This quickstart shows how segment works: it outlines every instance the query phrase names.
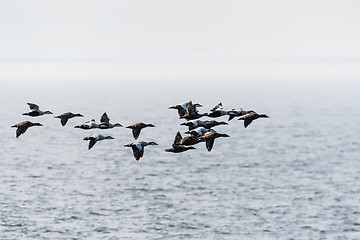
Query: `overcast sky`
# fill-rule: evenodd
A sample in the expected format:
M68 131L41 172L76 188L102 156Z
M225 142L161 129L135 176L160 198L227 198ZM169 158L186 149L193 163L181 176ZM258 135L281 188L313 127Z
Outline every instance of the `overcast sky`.
M360 1L340 0L336 1L328 0L321 1L311 0L288 1L248 0L193 0L189 1L151 0L128 1L114 0L72 0L50 1L44 0L10 1L0 0L0 66L3 72L0 77L21 77L20 72L47 77L66 72L75 77L92 71L100 76L107 70L107 74L114 77L125 72L119 66L127 65L127 75L132 74L141 65L145 73L156 67L167 69L163 72L170 74L176 69L175 63L195 62L203 64L219 64L226 70L232 69L239 64L264 64L264 62L294 61L309 65L314 62L329 63L342 63L346 71L358 64L360 56ZM184 70L199 74L194 67L186 66Z

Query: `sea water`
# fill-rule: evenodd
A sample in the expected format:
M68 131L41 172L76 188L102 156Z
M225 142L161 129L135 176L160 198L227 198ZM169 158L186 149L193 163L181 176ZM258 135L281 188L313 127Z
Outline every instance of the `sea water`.
M73 82L46 82L34 84L14 82L2 83L0 157L0 239L232 239L360 239L360 118L359 85L354 81L335 80L331 81L306 80L270 81L259 79L242 81L221 79L217 81L180 81L135 82L109 81L77 82L75 78ZM231 138L217 138L211 152L207 151L204 143L195 144L196 149L177 154L165 152L171 145L178 130L184 136L187 129L175 111L167 107L190 100L201 105L199 112L207 112L221 101L225 110L241 108L267 114L270 118L256 120L246 128L237 118L228 122L228 116L213 119L229 123L214 128L217 132L229 134ZM138 122L152 123L157 127L143 129L138 140L155 141L159 145L146 147L144 157L136 162L130 149L123 146L134 141L131 130L125 127ZM98 121L105 111L113 123L120 122L124 127L104 130L82 130L73 127L91 119ZM25 120L42 123L44 127L31 127L25 134L15 139L15 129L10 126ZM31 118L21 114L28 111L27 101L38 104L42 110L50 110L55 114ZM83 138L94 133L113 136L114 140L102 140L89 151ZM69 111L84 114L83 118L73 118L63 127L55 116Z

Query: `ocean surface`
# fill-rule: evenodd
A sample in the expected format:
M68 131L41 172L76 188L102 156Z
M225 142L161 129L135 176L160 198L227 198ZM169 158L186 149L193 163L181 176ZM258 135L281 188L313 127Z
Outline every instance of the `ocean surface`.
M280 81L266 79L202 81L137 81L125 83L121 81L93 81L89 83L76 81L34 83L1 82L0 149L0 240L17 239L181 239L260 239L339 239L360 239L360 84L350 80L323 80L298 78ZM225 109L238 108L250 109L269 115L269 119L258 119L245 129L242 122L235 118L229 122L225 116L216 119L230 124L214 127L219 133L227 133L231 137L216 139L212 151L208 152L203 143L195 145L197 149L177 154L165 152L171 145L177 132L187 132L176 112L167 107L189 100L204 105L198 111L207 112L221 101ZM118 122L125 126L139 122L152 123L157 127L144 129L138 139L155 142L159 145L146 147L144 157L136 162L130 149L123 146L134 141L130 130L124 127L104 130L76 130L74 126L94 118L98 121L105 111L113 123ZM11 126L25 120L42 123L44 127L33 127L17 139ZM50 110L55 114L32 118L21 114L28 111L27 101L38 104L42 110ZM111 135L115 139L98 142L91 150L87 150L88 142L81 139L93 133ZM82 113L85 117L70 119L64 128L54 116L68 111Z

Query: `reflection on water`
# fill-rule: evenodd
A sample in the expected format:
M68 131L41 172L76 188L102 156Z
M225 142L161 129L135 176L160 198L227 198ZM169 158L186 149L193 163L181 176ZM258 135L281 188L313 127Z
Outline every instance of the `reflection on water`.
M75 82L70 88L62 84L50 84L21 87L10 84L4 88L1 106L5 113L1 115L0 184L1 223L0 227L1 239L240 239L356 239L360 236L359 179L359 156L360 142L358 136L360 119L358 97L353 87L337 83L324 86L320 83L302 83L286 84L227 82L220 85L210 84L199 84L195 86L178 85L174 83L148 84L138 89L130 85L100 83L88 86ZM229 134L230 138L217 139L211 153L207 151L204 144L195 145L197 149L179 154L165 153L165 149L171 146L177 131L186 132L175 110L168 110L169 106L186 100L193 100L202 104L201 112L208 111L221 101L226 109L241 107L268 114L271 118L256 120L245 130L241 122L234 119L226 126L215 127L219 132ZM140 139L158 142L158 146L147 147L143 158L138 162L133 158L131 150L122 146L133 141L131 129L117 128L100 131L113 136L115 140L98 142L89 152L84 137L100 130L76 130L73 126L94 118L98 121L105 110L112 122L119 122L125 126L141 121L152 123L157 127L141 131ZM33 118L20 115L28 110L25 102L33 102L58 114L69 111L82 113L85 117L71 119L65 127L61 126L59 120L49 116ZM12 125L28 119L40 122L45 126L30 129L17 140ZM225 116L217 120L228 121Z

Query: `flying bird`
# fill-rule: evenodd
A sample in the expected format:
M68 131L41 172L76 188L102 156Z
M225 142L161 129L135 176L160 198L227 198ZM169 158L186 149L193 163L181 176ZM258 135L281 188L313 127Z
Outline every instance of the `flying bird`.
M179 125L188 126L189 130L192 130L198 127L203 127L205 126L205 122L200 120L195 120L191 121L188 121L184 123L182 123Z
M43 126L42 124L38 123L33 123L29 121L26 121L19 123L12 126L10 127L15 127L17 128L16 133L16 138L17 138L21 135L25 133L29 127L36 126Z
M98 124L94 121L96 120L94 119L91 120L86 122L80 125L75 126L75 128L79 128L87 130L89 129L98 128Z
M173 147L165 150L166 152L179 153L189 150L193 149L197 149L195 147L189 146L189 147L181 145L174 145L176 146L171 146Z
M178 114L180 118L181 117L184 116L187 112L187 107L188 105L191 101L187 102L185 102L169 107L169 109L176 109L178 110ZM201 106L203 105L197 103L193 104L193 108L194 106L196 110L196 107L203 107Z
M209 152L212 150L214 143L215 139L221 137L230 137L229 135L225 134L223 134L215 132L212 132L208 133L198 138L202 139L200 140L205 140L206 144L206 147Z
M248 110L250 111L244 110L241 108L239 109L233 109L230 111L228 111L229 118L228 121L232 120L233 118L238 117L245 115L249 113L256 113L252 110Z
M145 146L152 145L158 145L157 143L153 142L140 141L136 141L129 144L124 145L124 147L131 147L133 152L133 154L136 160L138 161L144 154L144 150Z
M207 129L203 127L198 127L198 128L185 132L186 133L191 135L195 137L199 137L204 135L205 134L209 132L214 132L214 130L212 129Z
M198 113L197 108L196 110L196 105L193 105L191 100L187 105L186 112L183 116L180 116L180 119L192 120L200 118L204 116L207 116L207 113L201 113L203 114Z
M102 116L100 120L100 123L98 124L98 128L103 129L107 129L117 127L121 127L123 126L119 123L111 124L110 121L109 117L107 116L106 111Z
M190 121L183 123L179 124L181 125L188 126L190 131L191 130L192 130L199 127L203 127L207 129L209 129L216 126L221 125L226 125L229 123L223 122L218 122L214 120L209 120L211 121L205 120L207 121L196 120L192 120L194 121Z
M209 129L216 126L221 125L228 125L228 123L224 122L218 122L214 120L209 120L211 121L206 121L205 120L204 125L203 127L207 129Z
M64 113L60 115L53 117L56 118L60 118L60 119L62 126L65 126L69 119L73 118L74 117L83 117L83 115L81 114L75 114L71 112L67 112L65 113Z
M214 108L209 111L211 112L206 115L209 117L210 117L214 118L222 116L227 115L227 111L224 110L222 104L223 103L219 103L219 104L214 107Z
M92 134L91 136L87 137L86 137L82 140L87 140L91 141L89 143L88 150L90 150L96 143L96 142L106 139L115 139L111 136L104 136L100 134Z
M252 113L249 113L240 117L238 120L244 120L244 126L245 128L251 124L252 122L253 121L259 118L268 118L270 117L265 114L259 114L255 112L250 112Z
M185 140L181 140L183 139L180 133L181 132L178 132L175 137L174 141L171 148L164 150L167 152L178 153L193 149L195 149L194 147L190 146L188 147L183 145L184 141L187 141Z
M191 136L182 137L180 132L177 132L177 136L176 134L174 142L173 144L173 148L176 145L183 145L185 146L194 145L203 141L197 137L191 135Z
M139 123L138 123L125 127L128 128L132 129L133 136L136 140L138 138L142 129L148 127L156 127L152 124L148 124L141 122Z
M48 111L42 111L40 110L38 105L31 103L27 103L30 109L30 112L24 113L23 114L23 115L27 115L32 117L41 116L45 114L53 114L52 112Z

